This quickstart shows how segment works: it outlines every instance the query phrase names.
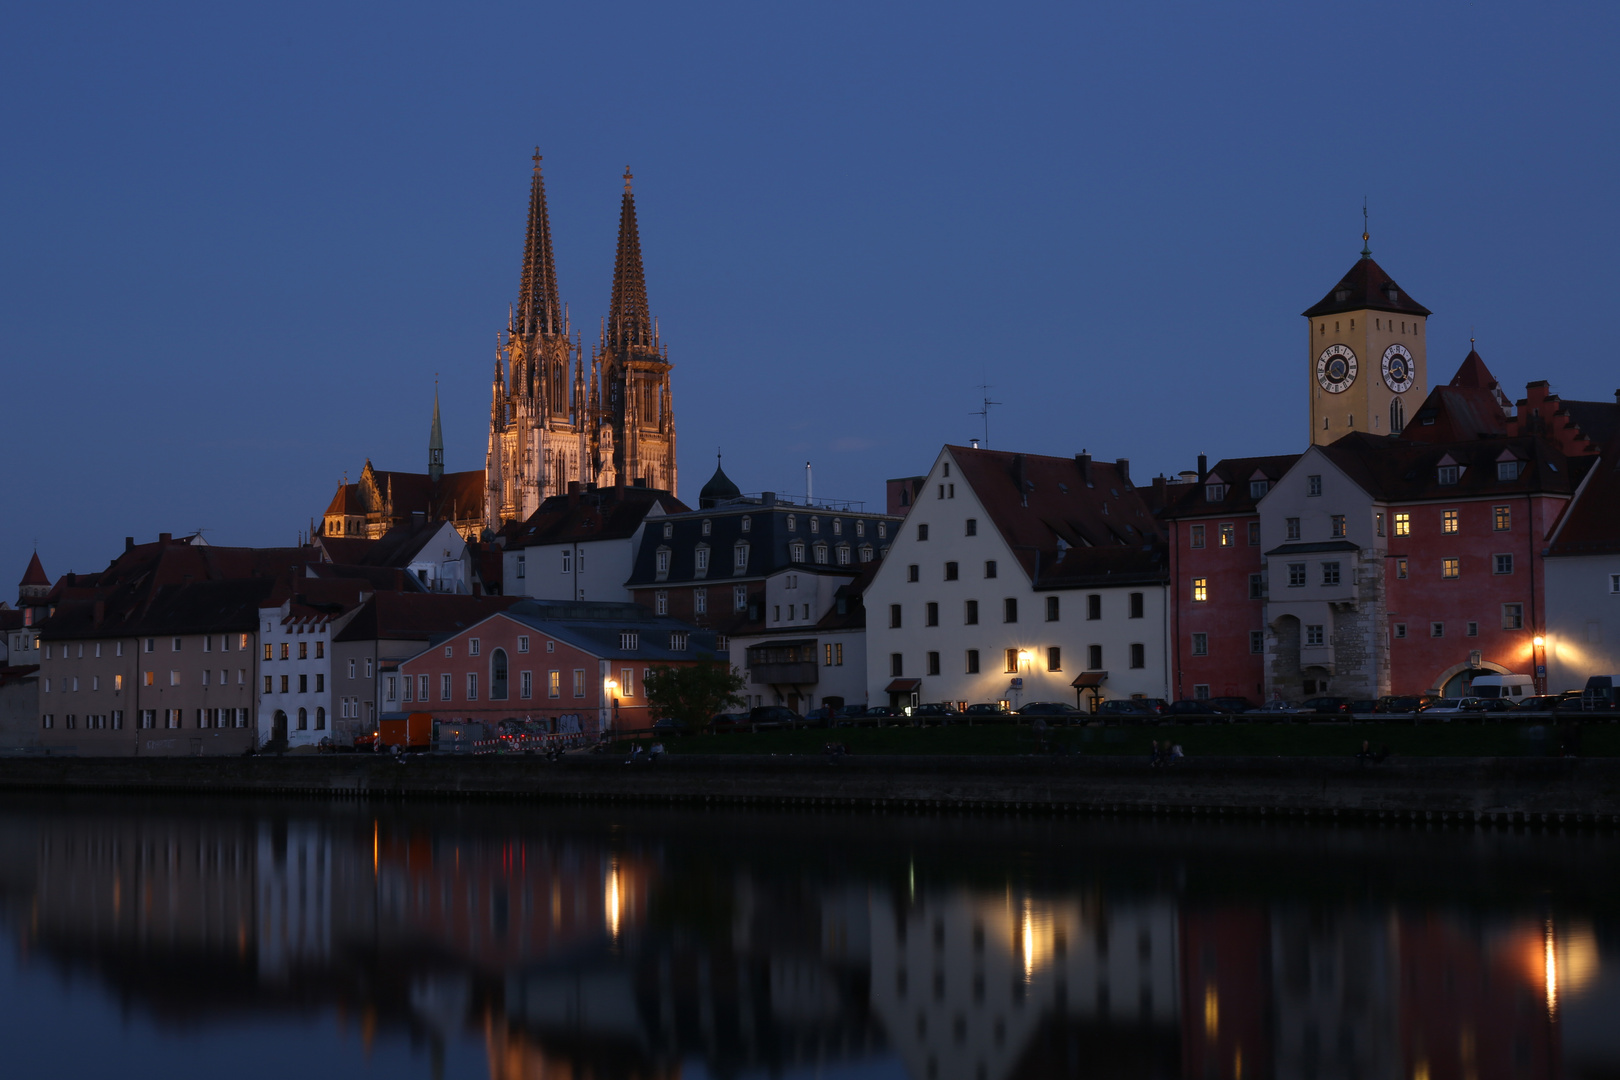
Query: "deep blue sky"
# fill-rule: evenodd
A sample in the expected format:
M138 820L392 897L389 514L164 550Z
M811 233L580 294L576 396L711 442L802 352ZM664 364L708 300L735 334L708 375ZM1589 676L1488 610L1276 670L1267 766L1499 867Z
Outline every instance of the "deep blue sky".
M531 148L544 152L561 290L589 341L607 306L622 168L634 168L650 298L671 352L683 495L694 498L721 445L742 488L802 491L804 460L815 461L817 494L882 502L882 479L925 469L941 444L978 434L976 383L993 383L992 446L1130 458L1137 477L1189 467L1194 455L1290 452L1306 441L1305 309L1355 261L1368 196L1375 257L1434 314L1429 335L1432 379L1448 378L1470 337L1512 393L1543 377L1568 398L1607 398L1620 384L1612 343L1617 276L1617 11L1612 5L954 4L920 4L11 4L0 16L0 328L6 443L0 573L19 577L36 537L50 573L101 568L126 536L205 528L215 543L288 544L369 456L379 468L424 469L433 379L440 372L449 468L483 467L494 340L515 295Z

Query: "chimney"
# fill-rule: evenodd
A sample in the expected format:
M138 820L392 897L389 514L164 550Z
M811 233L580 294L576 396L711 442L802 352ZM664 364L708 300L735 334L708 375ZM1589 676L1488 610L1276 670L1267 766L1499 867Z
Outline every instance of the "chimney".
M1163 506L1167 498L1167 478L1161 474L1153 479L1152 486L1155 506Z
M1120 458L1116 460L1116 467L1122 482L1128 485L1130 484L1129 469L1129 459L1125 458Z
M132 551L135 545L134 540L132 536L125 536L125 547L124 549L126 553Z
M771 491L766 491L761 493L761 505L767 507L775 505L775 492Z
M1092 456L1087 452L1083 451L1076 455L1076 461L1082 475L1083 480L1088 487L1093 486L1092 463Z
M634 488L646 489L648 486L648 480L645 476L636 478L633 484Z
M172 534L167 532L159 533L158 542L165 545L170 543L172 540Z
M569 481L567 487L567 493L568 505L575 508L579 505L581 493L581 483L578 481Z
M1197 458L1197 474L1200 483L1204 482L1207 478L1209 472L1207 455L1203 454L1199 454Z

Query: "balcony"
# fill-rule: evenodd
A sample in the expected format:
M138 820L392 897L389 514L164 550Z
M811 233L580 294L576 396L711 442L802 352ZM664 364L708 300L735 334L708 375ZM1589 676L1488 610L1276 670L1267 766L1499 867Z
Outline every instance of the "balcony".
M765 663L751 666L751 671L754 683L767 685L804 685L817 683L819 675L818 665L813 661L799 661L782 663Z

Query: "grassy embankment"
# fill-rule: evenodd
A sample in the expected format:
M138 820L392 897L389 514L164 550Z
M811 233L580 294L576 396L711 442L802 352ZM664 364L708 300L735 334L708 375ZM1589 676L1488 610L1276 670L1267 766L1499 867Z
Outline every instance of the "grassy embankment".
M1045 734L1044 746L1027 725L1004 725L814 729L692 736L663 740L666 750L678 754L823 754L828 742L840 742L853 754L940 755L1005 755L1051 753L1105 756L1148 755L1151 742L1180 744L1188 758L1223 756L1353 756L1365 740L1375 749L1387 746L1393 755L1410 757L1539 756L1560 754L1560 728L1549 724L1539 729L1545 737L1533 739L1533 725L1459 722L1440 724L1326 722L1211 725L1158 725L1123 727L1054 728ZM1582 724L1579 747L1582 756L1620 756L1620 724Z

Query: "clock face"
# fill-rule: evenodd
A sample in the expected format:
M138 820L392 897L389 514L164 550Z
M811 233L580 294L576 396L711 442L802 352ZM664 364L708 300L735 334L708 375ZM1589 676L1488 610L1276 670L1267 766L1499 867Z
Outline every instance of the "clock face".
M1399 344L1390 346L1382 356L1382 376L1387 386L1396 393L1404 393L1412 387L1415 376L1415 364L1407 348Z
M1348 389L1356 379L1358 368L1357 359L1354 353L1348 346L1337 344L1326 348L1319 357L1316 369L1317 381L1322 388L1330 393L1340 393Z

